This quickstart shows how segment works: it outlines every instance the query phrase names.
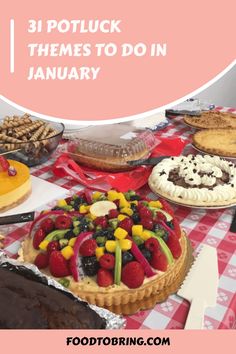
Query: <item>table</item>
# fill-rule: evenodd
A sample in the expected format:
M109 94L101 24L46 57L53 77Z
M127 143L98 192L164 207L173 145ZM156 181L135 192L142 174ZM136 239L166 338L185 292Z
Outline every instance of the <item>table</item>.
M174 207L176 215L181 225L186 230L196 254L202 244L207 244L217 249L219 270L219 276L220 274L217 302L217 307L206 309L204 324L205 329L228 329L235 328L236 318L236 234L229 232L229 227L231 222L233 209L210 210L192 209L184 207ZM131 316L126 316L127 322L127 329L183 329L189 308L188 302L180 298L176 295L171 295L166 302L158 304L151 310L143 311ZM44 164L31 169L31 174L76 192L84 188L71 180L64 178L59 178L54 176L51 171L51 166L60 153L60 149ZM16 225L0 226L0 233L6 235L5 245L5 249L9 256L15 257L21 241L28 232L29 225L22 225ZM188 138L192 134L191 129L182 123L181 118L176 117L170 121L169 126L158 133L162 137L177 137ZM150 196L151 192L146 185L141 191ZM234 112L233 108L216 107L220 110Z

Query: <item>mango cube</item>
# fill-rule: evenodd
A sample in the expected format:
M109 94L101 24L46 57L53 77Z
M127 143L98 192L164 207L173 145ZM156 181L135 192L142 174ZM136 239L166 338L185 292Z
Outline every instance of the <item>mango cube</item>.
M132 209L128 207L125 207L121 209L120 212L129 216L132 216L133 214L133 210Z
M128 217L128 216L123 214L119 214L117 218L120 222L121 221Z
M150 207L158 208L162 208L162 205L160 201L150 201L149 204Z
M122 251L127 251L131 249L132 245L132 241L128 239L123 239L119 241L120 247Z
M99 260L101 256L103 256L105 252L105 247L97 247L95 251L96 258Z
M92 194L92 199L95 200L99 199L101 197L102 193L97 191Z
M141 237L143 232L143 225L133 225L132 228L132 236L137 236Z
M43 240L39 245L39 249L43 251L46 251L47 249L47 245L48 247L49 241L47 240Z
M105 246L106 250L109 252L114 253L116 249L116 241L112 240L108 240L110 241L106 241Z
M59 201L58 199L57 205L58 207L62 207L67 206L67 203L65 199L60 199Z
M68 243L69 246L73 247L76 241L77 237L74 237L70 239Z
M121 240L125 238L128 234L128 232L124 229L120 227L119 227L115 230L114 235L118 240Z
M141 238L145 241L150 238L152 237L152 235L150 231L148 230L144 230L141 235Z
M74 255L74 251L72 247L68 245L69 246L64 247L61 251L61 253L66 260L68 260Z

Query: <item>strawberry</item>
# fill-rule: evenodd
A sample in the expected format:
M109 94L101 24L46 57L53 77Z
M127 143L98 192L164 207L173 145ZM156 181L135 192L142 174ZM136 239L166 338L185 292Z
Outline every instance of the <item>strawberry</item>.
M174 230L177 237L178 238L182 237L181 236L181 229L179 224L176 218L173 218L172 223L173 221Z
M161 220L165 222L166 220L166 216L162 213L160 212L156 212L156 215L154 221L157 223Z
M101 267L105 269L110 270L114 269L115 263L115 259L114 255L106 253L105 255L104 253L104 255L100 257L99 262Z
M0 156L0 172L6 171L9 169L9 165L10 166L8 161L2 156Z
M169 204L169 203L162 199L160 201L163 207L163 210L170 214L172 216L174 216L174 212L170 205Z
M102 217L97 217L94 221L95 225L100 226L104 229L108 226L107 220L105 216L100 216Z
M122 272L121 278L123 283L130 288L136 288L140 287L143 283L144 279L144 270L140 263L136 261L132 261L128 263L123 267Z
M40 269L46 268L47 267L49 263L49 259L48 254L44 253L39 253L36 257L34 261L34 264Z
M54 251L57 250L61 249L60 248L60 246L59 241L56 240L54 241L49 242L48 246L47 247L47 251L49 255Z
M41 228L39 228L35 233L33 239L33 246L35 249L39 249L39 244L43 241L46 236L46 235L45 231Z
M120 221L119 226L120 227L127 231L130 235L132 232L132 228L133 224L134 224L132 219L127 217L128 218L123 219L125 220Z
M47 234L54 230L54 222L51 218L47 218L43 220L40 224L40 226L45 232Z
M106 269L101 268L98 270L97 277L97 282L100 287L107 287L113 284L114 282L114 278L112 272Z
M59 215L55 220L55 225L56 229L61 229L59 230L68 229L72 226L72 220L70 216L64 215Z
M110 219L117 218L117 217L119 214L118 210L116 209L111 209L109 212L108 218Z
M150 252L154 252L158 250L159 248L159 243L157 239L153 237L150 238L145 241L145 248L149 250Z
M166 271L168 266L168 262L166 257L164 253L158 252L153 252L152 257L150 263L153 268L164 272Z
M174 258L177 259L179 258L182 252L180 244L178 239L177 236L171 235L170 234L167 242L167 244Z
M84 257L93 256L95 255L95 251L97 247L97 244L95 239L88 239L83 242L80 247L79 250L80 255Z
M70 271L69 268L68 263L63 256L60 251L53 251L50 256L49 259L49 265L50 273L55 277L64 277L70 275Z

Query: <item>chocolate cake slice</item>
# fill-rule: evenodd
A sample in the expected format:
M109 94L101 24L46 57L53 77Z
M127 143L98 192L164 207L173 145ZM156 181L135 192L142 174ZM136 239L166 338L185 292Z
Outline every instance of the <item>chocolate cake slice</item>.
M6 263L0 267L0 328L3 329L104 329L106 326L106 321L90 308L86 302L80 301L70 294L54 287L46 284L36 275L30 270L24 267L16 267Z

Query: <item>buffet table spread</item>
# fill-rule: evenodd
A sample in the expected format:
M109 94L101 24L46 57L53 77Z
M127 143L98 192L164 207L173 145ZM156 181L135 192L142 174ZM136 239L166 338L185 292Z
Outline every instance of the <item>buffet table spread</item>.
M217 249L219 272L219 283L217 303L216 307L207 309L205 315L204 327L207 329L228 329L235 328L236 318L236 234L229 232L229 229L234 208L209 210L203 209L195 209L173 205L177 217L182 227L186 232L191 242L195 254L198 252L202 244L207 244ZM176 295L172 295L165 302L158 304L151 310L141 311L131 316L126 316L127 324L126 329L183 329L189 308L189 303ZM61 153L61 145L56 152L47 162L31 169L31 174L42 179L67 189L75 193L85 188L69 178L60 178L53 175L52 170L52 166L55 160ZM16 225L11 225L1 226L0 233L6 235L5 244L5 250L9 256L16 257L21 241L27 234L29 225L21 224ZM184 139L188 139L192 129L183 124L181 117L174 117L166 128L156 133L160 138L180 137ZM146 184L142 189L142 194L149 196L152 194ZM216 107L219 110L235 112L236 110L220 107Z

